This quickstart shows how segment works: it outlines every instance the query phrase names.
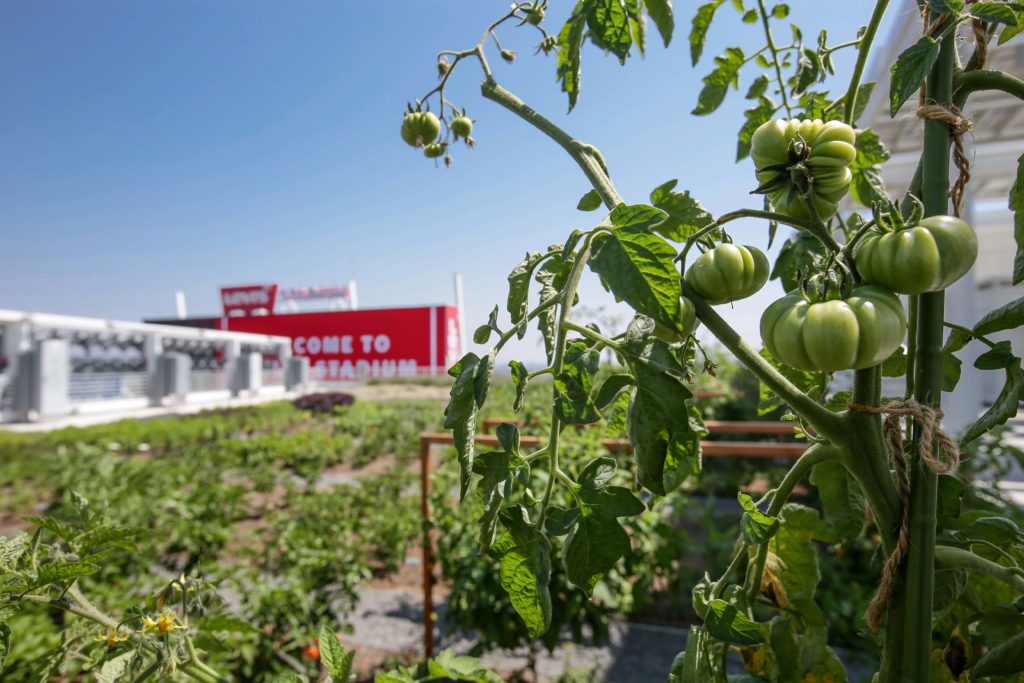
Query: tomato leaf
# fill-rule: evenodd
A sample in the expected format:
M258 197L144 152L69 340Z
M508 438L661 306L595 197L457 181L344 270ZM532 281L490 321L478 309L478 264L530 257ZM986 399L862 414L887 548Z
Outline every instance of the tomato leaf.
M528 305L529 284L532 273L543 257L539 252L529 253L516 265L508 276L509 290L506 307L513 324L518 323L526 316ZM486 338L484 341L479 343L486 343ZM476 341L476 334L473 339Z
M953 353L962 349L968 345L974 337L969 331L955 328L951 330L943 349L944 351Z
M744 62L744 52L738 47L728 47L723 54L715 58L715 69L703 78L704 85L698 97L698 103L692 113L699 116L712 113L719 107L724 99L729 87L738 87L738 81L739 71Z
M1011 302L985 315L973 328L973 332L978 335L986 335L996 332L1015 328L1024 325L1024 296Z
M1009 207L1014 214L1014 237L1017 249L1014 261L1012 282L1015 286L1024 280L1024 154L1018 160L1017 171L1015 181L1009 193Z
M676 252L664 239L656 235L642 232L633 232L628 229L614 228L610 234L603 234L595 240L595 249L589 263L591 269L602 278L617 299L626 301L633 309L674 329L679 325L681 291L679 277L673 262Z
M699 61L702 55L707 35L709 29L715 13L719 6L723 4L724 0L711 0L713 1L700 6L692 20L691 30L689 35L690 49L692 65L696 65Z
M895 117L902 105L916 92L938 57L940 44L930 36L923 36L914 44L901 53L891 68L890 89L890 115Z
M961 375L962 361L950 352L943 352L941 364L941 390L948 393L954 391L960 379Z
M444 428L452 430L455 447L460 468L460 500L464 497L469 485L474 451L474 441L478 406L474 394L474 381L477 368L480 364L480 359L476 354L469 352L447 372L456 379L451 388L449 402L444 412Z
M534 278L541 286L539 297L540 301L546 301L557 295L564 286L572 266L571 262L552 258L544 262L537 270ZM537 323L543 339L548 361L552 361L553 347L555 336L555 327L556 307L549 307L537 316Z
M704 624L711 636L722 641L738 645L754 645L764 642L764 634L761 626L747 617L734 605L720 599L715 599L708 603L709 609Z
M0 622L0 672L2 672L8 655L10 651L10 647L12 631L11 627L6 623Z
M572 14L563 26L558 36L557 69L557 77L561 84L561 90L568 95L569 103L569 112L573 109L578 99L580 86L580 54L586 26L587 14L593 0L579 0Z
M569 343L564 356L564 370L554 378L555 394L554 408L561 421L567 424L587 424L598 421L601 416L591 397L594 380L600 366L600 352L587 342L577 340Z
M503 443L504 450L480 454L473 461L473 472L481 477L478 488L484 511L480 519L480 549L485 552L492 546L496 534L498 517L502 501L510 496L512 479L516 470L523 465L518 449L519 439L518 427L511 424L501 424L498 429L499 438Z
M351 678L355 651L353 650L346 653L334 631L325 624L321 627L318 643L321 661L335 683L348 683Z
M750 496L741 492L738 495L738 499L744 511L740 525L742 536L747 544L758 545L766 542L777 533L779 526L778 518L764 513L759 510Z
M668 217L663 222L652 227L654 231L675 242L683 242L690 236L713 221L713 217L703 206L700 201L692 197L689 191L678 192L674 191L678 181L673 179L657 187L651 192L650 197L652 204L666 213Z
M510 368L513 382L516 390L513 406L513 411L518 413L522 409L525 398L525 394L528 383L528 371L523 363L512 359L508 364Z
M644 0L645 7L663 40L664 46L668 47L671 41L674 29L674 20L671 0Z
M852 177L850 192L852 198L863 206L870 207L876 202L884 202L888 200L888 196L879 166L889 159L891 155L885 147L876 133L869 128L858 132L855 145L856 149L856 156L850 167Z
M736 161L740 161L748 156L750 152L752 137L757 128L772 118L778 108L772 100L766 97L760 97L757 106L744 111L745 121L738 134Z
M599 46L611 52L617 56L621 63L624 63L632 44L632 38L628 17L622 0L591 0L587 14L587 25L590 30L590 36Z
M614 227L629 232L643 233L660 232L659 227L668 217L666 212L654 207L646 205L626 205L622 204L614 208L609 216Z
M972 678L980 678L999 675L1009 675L1024 672L1024 631L1004 642L994 646L980 658L977 661L971 670Z
M1016 358L1012 352L1011 343L1008 341L1000 341L995 343L995 346L979 356L974 363L975 368L983 370L989 370L1002 369L1008 367Z
M633 385L635 381L631 374L622 372L608 375L594 394L593 401L599 411L604 411L613 403L621 391Z
M551 570L550 561L550 547L546 537L530 525L524 507L517 505L502 513L500 519L506 530L494 545L493 551L500 559L499 581L508 594L514 608L526 626L530 638L536 638L548 630L551 622L552 608L549 586Z
M777 535L771 539L769 549L769 567L778 578L785 590L788 599L792 602L803 600L812 601L820 576L817 554L812 541L821 537L824 530L822 521L814 509L788 502L780 515L781 526ZM772 554L776 559L771 562Z
M576 208L581 211L592 211L601 207L603 203L599 194L597 191L592 189L581 197Z
M635 320L627 331L624 354L636 380L627 412L627 433L636 455L639 483L660 496L679 484L687 476L698 471L700 467L699 439L707 433L699 416L689 400L692 396L686 381L686 369L668 344L646 333ZM679 419L685 415L690 419Z
M803 47L799 52L797 63L796 72L794 76L795 84L793 88L794 94L799 94L804 92L807 88L818 80L822 73L822 63L817 51L807 47Z
M864 495L859 485L850 475L846 468L839 461L829 460L816 464L811 471L810 482L817 488L824 512L824 520L832 532L834 542L844 542L856 538L860 533L865 523L865 515L866 503Z
M970 14L974 17L983 21L989 21L1001 23L1013 27L1017 26L1019 22L1017 15L1009 5L998 2L980 2L970 6Z
M783 287L788 293L798 287L801 272L815 268L825 257L825 249L819 240L808 233L801 231L791 236L783 245L772 269L770 279L780 279Z
M1005 369L1006 380L1000 393L988 410L977 420L966 428L961 438L961 446L968 444L993 428L1003 424L1009 419L1016 416L1024 387L1024 371L1021 367L1021 359L1016 359Z

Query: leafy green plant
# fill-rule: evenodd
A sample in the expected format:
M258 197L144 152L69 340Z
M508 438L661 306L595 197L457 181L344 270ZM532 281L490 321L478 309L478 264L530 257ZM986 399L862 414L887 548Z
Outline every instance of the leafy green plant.
M985 336L1021 325L1020 301L992 312L971 328L954 326L943 348L943 290L968 268L939 262L925 287L911 282L909 308L857 261L879 248L871 231L932 229L960 212L967 175L958 139L967 124L959 113L973 93L995 89L1024 100L1024 81L983 67L988 42L1010 40L1024 23L1024 10L1012 3L920 0L924 35L891 65L891 115L921 89L924 129L918 173L899 204L888 195L880 169L889 156L876 133L855 127L873 88L862 76L889 2L877 0L865 27L847 42L833 43L824 31L806 44L803 29L791 24L783 41L777 35L790 10L786 4L730 3L762 35L762 47L750 53L733 46L716 58L692 113L708 116L745 77L752 102L738 133L737 159L754 158L750 189L765 196L764 209L738 209L715 217L673 180L653 189L648 203L628 203L620 196L596 147L580 142L497 83L487 58L491 41L507 62L513 58L496 33L512 22L541 33L540 51L557 53L557 75L572 109L580 94L582 48L586 40L621 59L643 52L648 17L667 46L674 33L673 9L666 0L579 0L557 34L548 33L534 2L515 2L471 48L438 53L439 83L409 108L420 112L435 102L443 130L459 112L446 98L446 86L459 65L475 61L483 72L482 95L535 127L570 154L593 188L577 204L582 212L605 207L609 213L542 252L529 252L508 275L507 327L497 308L473 336L478 345L496 339L487 355L467 354L449 370L453 381L444 425L453 432L461 498L479 501L480 549L492 556L499 580L530 637L543 637L555 625L552 585L559 572L588 596L632 546L621 520L642 513L649 495L613 483L619 464L600 456L571 469L566 458L566 428L623 416L617 409L626 400L625 428L634 449L636 482L654 497L667 496L701 470L700 440L706 433L693 394L698 342L681 323L691 305L701 325L760 381L763 410L786 408L811 447L759 501L742 494L741 532L723 572L706 576L691 592L698 623L669 675L669 681L726 681L726 652L741 650L748 672L762 680L846 680L844 666L826 643L829 617L820 607L821 545L876 538L881 557L877 592L868 605L841 608L844 616L866 609L865 648L880 652L877 681L1008 680L1024 670L1019 637L1005 627L1019 618L1024 584L1024 538L1015 522L959 509L970 483L950 475L970 444L1017 413L1022 387L1021 362L1009 344ZM540 449L524 453L514 425L499 431L500 451L477 454L473 441L499 353L533 323L544 342L548 362L538 369L508 361L517 390L510 408L518 410L543 376L550 409ZM729 244L728 223L741 218L764 220L769 245L781 224L795 229L769 273L789 291L761 319L766 352L757 353L712 307L757 290L764 267ZM1006 385L994 404L954 442L939 429L941 391L955 388L961 350L974 338L991 348L976 365L1005 371ZM637 314L625 330L606 331L579 317L578 285L587 270ZM724 1L714 0L697 8L689 34L690 57L696 65ZM1019 249L1012 280L1024 281L1024 185L1019 178L1010 194ZM835 74L832 55L842 49L856 50L854 68L836 96L822 88ZM736 257L713 284L695 271L715 249ZM807 476L820 492L824 514L788 499ZM972 26L975 51L964 63L956 55L957 27ZM905 396L882 402L882 374L905 378ZM846 394L829 389L838 371L853 371L853 391ZM621 370L600 376L599 359L607 351L617 357ZM919 238L900 257L920 260L927 241ZM951 145L956 140L959 179L950 186ZM868 212L838 209L846 193ZM552 567L554 546L561 545L562 569ZM531 281L539 286L531 308Z

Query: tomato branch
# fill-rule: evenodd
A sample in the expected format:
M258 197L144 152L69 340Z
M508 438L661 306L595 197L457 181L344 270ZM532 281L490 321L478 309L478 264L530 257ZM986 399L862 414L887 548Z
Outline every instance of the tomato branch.
M971 93L987 90L1001 91L1024 101L1024 80L1002 71L990 69L980 69L982 70L964 71L957 73L953 80L954 90L954 97L966 99Z
M935 547L935 563L941 567L954 569L963 569L984 574L1002 582L1019 592L1024 592L1024 579L1019 570L1001 565L969 551L954 547L940 545Z
M611 209L623 202L605 169L603 160L593 147L579 142L549 120L530 107L515 95L501 86L489 76L481 85L482 96L502 106L539 130L561 146L577 163L601 198L607 208Z
M870 52L871 47L888 5L889 0L877 0L866 30L861 39L861 43L858 49L858 55L851 78L850 84L844 98L844 122L850 125L854 125L853 117L856 107L858 93L860 85Z
M718 229L725 224L741 218L759 218L764 220L776 222L807 231L820 239L827 238L825 245L833 251L839 251L841 247L830 235L820 235L815 233L815 226L809 221L782 214L762 210L748 209L739 209L721 215L718 219L702 228L689 237L682 251L676 260L684 263L688 252L699 239Z
M622 346L616 342L585 326L569 321L563 323L564 329L576 331L587 338L604 346L609 347L618 351L623 351Z
M766 8L763 0L758 0L759 12L765 35L767 46L772 55L772 59L779 87L779 93L781 97L783 108L787 111L787 116L792 117L792 113L786 92L787 86L782 74L781 67L779 60L779 50L776 49L769 24L769 13Z
M721 343L766 386L777 394L810 424L818 434L832 441L841 441L846 435L841 417L821 405L798 388L748 345L736 331L708 304L700 297L694 293L684 281L683 286L684 294L693 301L698 318Z

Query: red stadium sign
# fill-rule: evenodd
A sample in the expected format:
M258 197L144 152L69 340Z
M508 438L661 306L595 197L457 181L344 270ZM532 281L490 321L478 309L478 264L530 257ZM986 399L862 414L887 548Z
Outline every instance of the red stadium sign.
M287 336L292 338L292 355L309 357L312 379L322 381L343 381L375 377L394 377L444 373L460 356L457 307L452 306L427 306L407 308L298 313L258 316L226 317L220 321L220 328L225 330Z
M247 316L259 311L269 313L273 312L278 290L278 284L221 287L220 293L224 314L228 316Z

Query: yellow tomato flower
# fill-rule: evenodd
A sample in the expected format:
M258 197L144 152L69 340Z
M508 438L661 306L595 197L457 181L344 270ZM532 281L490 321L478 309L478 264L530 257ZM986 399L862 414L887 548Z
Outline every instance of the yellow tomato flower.
M127 634L123 635L119 634L116 629L109 629L106 635L99 635L94 639L98 642L105 642L108 649L112 649L119 643L129 640L129 636Z
M169 610L164 610L157 618L143 617L144 632L155 631L162 636L168 633L183 628L177 622L177 617L175 613Z

